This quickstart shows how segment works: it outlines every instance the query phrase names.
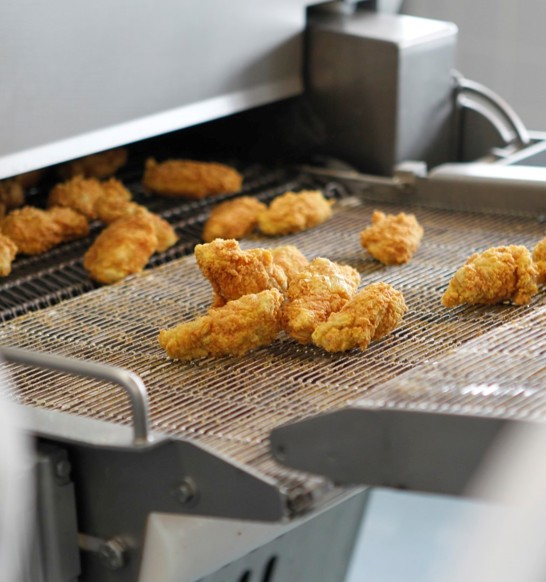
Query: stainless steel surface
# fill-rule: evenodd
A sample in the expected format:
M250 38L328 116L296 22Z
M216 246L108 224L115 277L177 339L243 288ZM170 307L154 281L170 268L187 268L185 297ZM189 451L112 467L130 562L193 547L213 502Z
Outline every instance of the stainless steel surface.
M379 14L363 11L350 16L320 15L310 20L306 57L309 98L324 125L324 141L322 148L325 153L345 160L364 172L390 176L396 164L409 159L426 161L431 167L455 158L455 100L452 74L457 30L453 24L390 14Z
M138 446L148 444L150 440L148 428L148 400L146 388L141 379L135 374L122 368L78 360L70 358L60 357L54 354L28 351L4 346L0 346L0 357L7 361L29 366L54 370L81 377L88 377L118 384L126 393L130 399L133 429L133 445Z
M283 424L338 409L363 396L374 393L386 382L415 367L511 321L517 323L527 311L536 311L544 300L540 295L528 309L503 306L447 310L441 306L440 297L453 273L471 253L487 247L504 244L533 244L543 236L543 225L532 218L469 213L365 202L354 196L341 201L332 220L307 232L272 240L260 239L243 243L244 247L295 244L310 258L320 255L355 266L361 272L363 285L384 279L403 292L410 309L401 328L363 353L356 351L341 355L328 354L312 346L302 346L283 336L270 346L240 358L207 359L189 363L169 361L157 342L158 331L203 314L211 303L211 287L201 275L191 255L119 284L102 288L59 305L6 322L0 330L0 343L120 366L139 374L149 387L151 429L178 439L188 439L279 487L291 501L320 498L325 482L286 470L271 458L268 441L269 431ZM129 404L119 395L92 380L79 381L50 372L8 365L21 403L126 425L130 423ZM385 268L367 256L359 244L358 234L370 221L372 210L378 207L389 212L413 210L425 229L423 245L409 265Z
M5 89L0 97L0 121L3 137L0 147L0 178L5 177L199 123L301 93L302 35L305 24L305 0L282 0L272 3L265 0L233 0L227 3L206 0L183 2L167 0L158 7L142 0L118 2L114 5L104 0L89 4L59 0L42 6L28 0L11 0L3 4L0 22L2 55L0 73Z

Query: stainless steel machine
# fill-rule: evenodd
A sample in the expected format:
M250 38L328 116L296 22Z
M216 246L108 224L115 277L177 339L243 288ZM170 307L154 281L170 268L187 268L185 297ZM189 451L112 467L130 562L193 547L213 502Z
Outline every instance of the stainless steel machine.
M119 145L128 146L130 163L118 174L138 200L173 223L181 239L174 248L154 256L145 273L99 289L82 268L82 254L101 227L93 224L90 238L67 243L40 257L18 257L11 275L0 282L0 346L22 430L34 439L36 501L25 581L233 581L343 580L370 486L383 485L460 495L497 434L508 423L543 420L546 379L540 356L545 350L543 294L526 307L501 306L445 309L439 299L452 274L471 252L500 244L532 245L544 236L545 135L527 131L509 105L494 93L454 71L455 25L398 15L393 2L233 2L96 3L88 5L59 0L45 8L18 1L3 8L2 40L9 56L0 63L5 90L0 98L0 178L46 167L42 182L27 192L27 203L40 205L55 178L55 164ZM384 279L402 291L410 308L401 328L366 351L334 356L284 338L243 357L181 363L168 360L156 341L159 329L201 313L210 303L210 287L200 275L191 252L215 203L245 193L266 202L288 190L319 188L336 203L333 220L307 232L283 237L283 244L294 244L310 258L324 256L357 267L365 284ZM140 185L144 161L147 157L227 160L245 175L242 192L196 201L153 198ZM414 211L427 233L417 256L405 267L386 269L366 256L357 239L375 209ZM242 247L277 245L279 240L242 241Z

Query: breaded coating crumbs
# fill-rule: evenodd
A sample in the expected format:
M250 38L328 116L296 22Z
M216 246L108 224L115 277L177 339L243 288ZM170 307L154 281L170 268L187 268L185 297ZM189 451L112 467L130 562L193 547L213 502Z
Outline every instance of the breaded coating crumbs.
M533 260L537 271L537 282L540 284L546 284L546 237L536 244L533 250L532 255Z
M303 270L309 265L309 261L298 248L292 245L285 245L276 247L270 249L273 256L274 263L283 269L287 277L288 285L294 279L297 274Z
M337 264L325 258L315 258L308 267L295 276L287 291L287 300L283 307L283 327L290 336L302 344L310 343L312 335L318 325L326 321L331 313L338 311L352 298L356 291L360 282L360 275L353 267Z
M203 241L210 242L217 238L230 239L240 239L246 237L254 231L258 223L258 214L267 208L266 205L255 198L246 196L238 198L221 203L212 210L205 224L203 232Z
M166 351L169 357L184 360L188 360L210 356L216 357L227 355L241 356L253 349L272 343L280 330L280 312L283 296L276 288L253 294L248 294L221 307L209 309L208 314L190 322L183 323L172 329L160 331L159 343Z
M121 217L105 228L98 236L84 256L84 267L88 272L91 278L100 283L110 284L123 279L128 276L142 271L157 248L158 242L153 225L148 217L140 215Z
M361 244L369 253L373 257L385 265L402 264L407 263L419 247L424 231L414 215L401 212L397 215L387 215L380 211L374 211L372 215L372 225L363 230L360 234Z
M64 241L85 236L89 233L86 218L67 208L62 213L57 209L44 210L29 206L26 206L13 211L0 222L0 231L15 243L19 252L23 254L34 255L43 253Z
M223 193L234 193L241 190L243 179L242 175L232 168L222 164L211 162L203 162L188 160L169 160L159 163L152 159L147 159L143 179L143 185L151 191L164 196L202 198L212 195Z
M4 277L7 276L11 273L11 269L12 263L15 258L17 251L17 246L11 239L4 235L0 234L0 276Z
M382 282L367 286L343 306L340 311L335 312L330 315L327 321L318 325L312 335L313 343L329 352L342 352L358 347L362 350L366 349L372 340L377 340L388 334L398 326L407 309L402 293L396 290L389 284Z
M512 245L490 248L481 253L476 253L469 257L463 266L457 270L442 298L442 304L446 307L452 307L463 304L494 304L510 301L517 305L527 304L538 291L536 282L538 273L528 249L523 246Z
M247 294L258 293L264 290L274 288L284 292L287 287L287 278L283 269L274 263L272 252L264 249L241 250L237 241L232 239L217 239L209 243L196 245L194 252L198 264L203 274L211 283L214 293L214 307L219 307L230 301L237 299Z
M55 185L49 195L48 202L48 206L61 206L71 208L79 212L91 220L97 218L96 205L97 201L104 193L101 183L96 178L84 178L81 176L77 176L68 181Z
M282 235L304 231L320 224L331 218L333 201L326 200L321 191L303 191L298 193L288 192L274 199L266 210L262 211L258 216L258 225L261 232L267 235Z

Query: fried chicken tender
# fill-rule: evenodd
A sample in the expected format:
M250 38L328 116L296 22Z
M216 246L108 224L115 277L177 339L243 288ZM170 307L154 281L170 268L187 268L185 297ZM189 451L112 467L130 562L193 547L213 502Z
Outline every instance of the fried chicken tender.
M133 216L139 214L148 218L152 222L157 238L157 252L163 252L172 246L177 242L178 238L174 228L167 221L157 214L153 213L143 206L131 201L121 198L110 198L103 196L97 202L96 209L99 220L109 225L120 218L127 216Z
M243 178L237 171L230 167L219 163L203 162L187 160L169 160L159 163L152 159L147 159L143 179L143 185L151 191L164 196L200 198L222 193L234 193L241 190Z
M304 231L320 224L331 218L333 201L326 200L320 191L303 191L298 193L288 192L274 199L268 208L258 215L258 225L261 232L267 235L282 235Z
M523 246L512 245L490 248L481 253L476 253L469 257L464 265L457 270L442 298L442 304L446 307L452 307L462 304L494 304L510 301L517 305L527 304L538 291L536 282L538 273L528 249Z
M126 149L122 148L117 148L79 158L58 167L58 171L62 178L71 178L79 175L83 177L106 178L112 176L122 167L127 163L128 153Z
M267 208L265 204L252 197L246 196L224 202L216 206L212 211L204 227L203 234L203 241L210 242L217 238L230 239L240 239L246 237L254 231L258 223L258 214Z
M15 258L17 251L17 246L11 239L4 235L0 234L0 276L4 277L9 275L11 273L11 269L12 263Z
M54 209L44 210L29 206L24 207L13 211L0 222L0 231L15 243L19 253L33 255L44 253L62 242L87 235L88 227L85 217L70 209Z
M537 282L540 284L546 284L546 237L536 244L533 250L532 256L535 266L537 270Z
M210 243L196 245L194 252L198 264L203 274L211 283L214 293L213 307L219 307L244 295L256 293L269 289L277 289L282 292L286 291L287 285L287 278L283 269L275 263L271 251L264 249L241 250L237 241L232 239L217 239Z
M174 328L160 331L159 343L166 351L169 357L184 360L188 360L210 356L215 357L227 355L241 356L253 349L272 343L281 329L280 315L283 296L276 288L246 295L217 308L211 308L207 314L191 322L183 323Z
M120 218L105 228L98 236L84 256L84 267L88 272L91 278L100 283L110 284L123 279L129 275L142 271L157 248L158 242L152 222L146 216L136 215Z
M105 193L101 184L96 178L84 178L80 175L75 177L63 183L58 184L51 190L48 200L48 206L61 206L71 208L79 212L89 219L97 219L96 204L99 199Z
M351 299L337 312L331 314L325 322L318 325L312 335L312 343L330 352L342 352L358 347L362 350L366 349L372 340L377 340L388 334L397 327L407 310L403 295L387 283L382 282L369 285Z
M287 277L288 284L290 284L297 274L303 270L309 265L309 261L301 252L298 248L292 245L284 245L270 249L273 256L274 263L283 269Z
M5 211L22 206L24 203L24 191L22 186L17 179L8 179L0 181L0 203L5 207Z
M419 247L424 231L414 215L401 212L397 215L387 215L380 211L374 211L372 217L372 225L363 230L360 234L361 244L369 253L373 257L385 265L402 264L407 263Z
M325 258L315 258L308 267L295 276L288 288L286 301L283 307L283 325L286 332L297 341L303 344L310 343L313 333L319 324L325 322L332 313L340 310L354 295L360 282L360 274L352 267L337 264Z

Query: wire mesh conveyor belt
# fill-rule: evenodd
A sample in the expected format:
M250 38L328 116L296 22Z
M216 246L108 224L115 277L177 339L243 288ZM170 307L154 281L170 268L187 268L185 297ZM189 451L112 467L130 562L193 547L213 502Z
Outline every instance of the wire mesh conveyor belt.
M179 236L177 244L164 252L156 254L149 260L148 269L193 252L194 245L200 242L203 225L212 207L225 200L241 195L252 195L265 202L290 189L323 188L327 197L339 195L337 184L328 185L327 181L307 178L298 172L285 167L279 168L266 168L257 164L238 168L244 176L244 184L241 192L229 195L220 195L199 200L168 198L151 195L144 191L141 180L143 162L135 163L118 176L132 193L135 201L144 205L170 222ZM0 279L0 321L5 321L22 314L49 306L97 288L96 284L90 280L82 264L82 257L104 225L96 222L91 225L90 235L83 239L65 243L44 254L33 256L18 256L13 266L11 275ZM34 188L27 197L27 204L38 206L45 206L50 185L46 184L38 188Z
M270 345L239 358L205 359L187 363L169 360L158 344L158 331L203 314L211 304L212 288L200 273L193 256L183 257L110 287L101 288L46 309L5 322L0 328L0 344L113 364L140 374L149 389L151 423L154 430L183 438L187 437L214 448L219 454L250 467L290 492L318 486L301 473L293 472L275 463L268 450L268 432L281 424L338 409L364 397L372 399L397 378L446 359L469 341L484 342L507 327L543 316L546 304L543 293L535 297L530 306L518 307L506 305L444 308L439 300L452 275L471 253L502 244L522 244L532 247L543 235L543 226L531 218L496 216L410 207L426 230L422 246L409 264L384 268L365 254L359 243L359 231L370 222L372 210L379 208L391 213L409 208L368 202L349 196L338 203L332 220L307 232L275 239L258 239L241 243L244 248L293 243L311 259L319 255L354 266L362 274L362 285L384 280L403 292L409 309L402 325L389 336L371 345L367 351L332 355L312 346L301 346L284 335ZM95 381L63 376L52 372L9 365L20 403L127 424L130 416L126 399L112 388ZM516 401L519 396L515 390L510 396ZM534 367L524 367L532 376ZM424 390L423 401L431 396Z

